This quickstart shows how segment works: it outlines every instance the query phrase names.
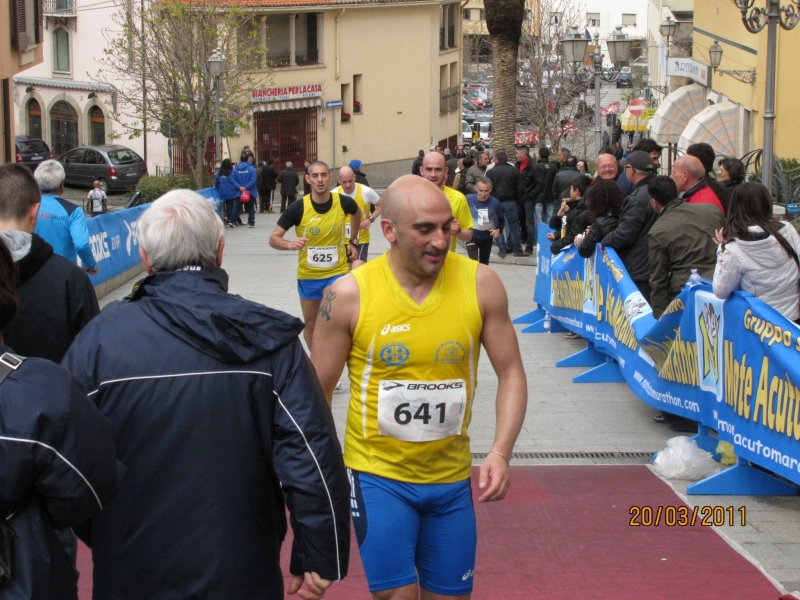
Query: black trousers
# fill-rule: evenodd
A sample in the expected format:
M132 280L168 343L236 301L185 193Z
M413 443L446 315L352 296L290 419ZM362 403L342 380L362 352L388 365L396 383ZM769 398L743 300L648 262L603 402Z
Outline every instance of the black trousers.
M494 239L490 237L485 239L477 239L473 237L471 241L466 243L466 248L469 256L472 260L476 260L488 266Z
M288 205L295 201L297 197L295 193L295 195L291 195L289 196L281 194L281 213L285 210ZM288 198L288 203L287 201Z

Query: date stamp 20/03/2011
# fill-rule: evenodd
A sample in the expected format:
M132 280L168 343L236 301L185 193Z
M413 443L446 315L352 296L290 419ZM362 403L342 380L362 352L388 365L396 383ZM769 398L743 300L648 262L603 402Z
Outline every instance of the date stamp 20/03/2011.
M742 506L737 509L733 507L713 506L697 506L693 507L683 506L652 506L632 506L629 511L630 517L629 526L656 526L661 525L682 527L687 526L722 526L727 525L732 526L737 525L746 526L746 507Z

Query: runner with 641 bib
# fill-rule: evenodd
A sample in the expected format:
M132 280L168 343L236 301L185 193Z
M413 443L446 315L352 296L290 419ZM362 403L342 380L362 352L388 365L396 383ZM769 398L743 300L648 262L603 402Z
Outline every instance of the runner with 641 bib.
M332 174L326 162L317 161L309 166L304 179L311 185L311 193L303 197L302 202L293 202L281 216L269 240L270 246L276 249L299 251L298 264L298 287L305 326L303 333L307 346L311 347L313 331L325 288L349 271L347 259L355 260L358 256L357 244L361 210L352 198L330 191ZM284 236L291 227L296 227L296 240L283 240ZM349 215L351 238L346 241L345 230Z
M527 400L526 379L502 281L489 267L448 251L454 215L443 192L424 178L410 175L394 181L383 197L382 231L391 245L390 251L335 282L327 293L314 335L312 361L329 400L346 361L349 371L351 395L345 438L345 460L351 483L351 512L369 588L375 600L469 599L472 591L477 537L470 481L471 457L468 433L481 345L485 348L499 379L496 403L496 434L489 455L480 466L478 502L504 499L509 486L508 461L523 421Z

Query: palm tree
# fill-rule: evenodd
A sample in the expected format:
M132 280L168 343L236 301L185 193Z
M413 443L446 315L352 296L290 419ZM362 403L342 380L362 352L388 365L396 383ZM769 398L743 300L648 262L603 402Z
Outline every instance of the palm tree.
M525 0L484 0L486 23L493 49L494 89L493 148L505 148L508 152L513 148L515 137L517 78L517 59L525 8Z

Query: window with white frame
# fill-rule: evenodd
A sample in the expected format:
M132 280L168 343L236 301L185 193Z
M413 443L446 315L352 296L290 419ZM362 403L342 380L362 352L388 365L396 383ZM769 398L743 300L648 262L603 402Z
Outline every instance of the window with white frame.
M53 71L60 73L69 73L71 70L70 55L70 40L68 31L62 27L58 27L53 32Z
M636 14L624 14L623 12L621 24L624 26L628 26L635 27L636 25Z
M587 27L600 27L600 13L587 13L586 18L586 23Z

